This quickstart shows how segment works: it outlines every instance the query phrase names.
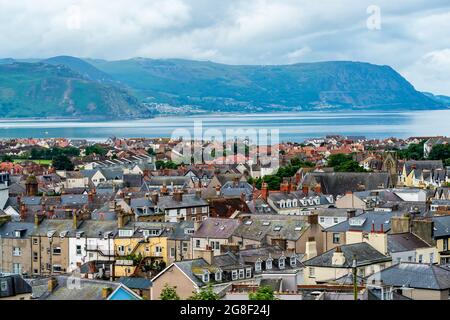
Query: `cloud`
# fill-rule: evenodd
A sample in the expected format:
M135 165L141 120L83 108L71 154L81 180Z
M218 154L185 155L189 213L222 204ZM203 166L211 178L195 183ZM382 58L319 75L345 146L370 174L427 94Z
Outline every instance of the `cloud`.
M381 9L381 30L369 30L366 23L369 16L366 9L375 3L371 0L247 0L214 1L210 0L136 0L125 2L121 0L0 0L0 57L31 58L41 58L63 54L84 57L111 59L125 59L139 56L153 58L179 58L208 60L233 64L280 64L329 60L355 60L390 65L408 77L418 89L441 93L449 91L441 84L445 74L436 69L436 64L429 61L428 55L443 51L450 47L450 5L447 0L414 0L404 1L378 0L376 4ZM426 74L427 82L421 79L421 74Z

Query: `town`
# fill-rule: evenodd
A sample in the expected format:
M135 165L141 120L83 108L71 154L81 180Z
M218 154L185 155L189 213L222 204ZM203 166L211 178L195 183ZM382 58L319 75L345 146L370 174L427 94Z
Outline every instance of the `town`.
M0 140L0 300L292 300L448 300L450 296L450 137L421 137L378 139L334 135L306 140L302 143L281 142L276 145L256 146L244 141L243 154L232 143L215 160L190 163L173 161L179 155L175 147L183 142L204 145L205 141L182 141L166 138L109 139L103 142L60 138ZM268 165L264 160L277 158L278 166ZM250 152L256 153L256 159L249 159Z

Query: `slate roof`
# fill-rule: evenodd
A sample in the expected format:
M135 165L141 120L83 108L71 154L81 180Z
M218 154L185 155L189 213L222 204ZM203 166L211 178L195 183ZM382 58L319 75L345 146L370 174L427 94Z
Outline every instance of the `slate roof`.
M326 229L323 231L330 232L346 232L350 230L355 231L370 232L372 229L372 224L375 224L375 231L380 231L382 225L385 233L391 229L391 217L393 216L400 215L400 213L390 212L367 212L333 226ZM361 225L350 225L359 220L360 222L364 221Z
M193 238L208 238L223 239L227 239L231 237L236 229L239 227L240 223L237 219L233 219L209 218L204 220L201 225L199 229L194 233Z
M205 260L203 259L196 259L194 260L188 260L176 262L174 264L190 279L199 287L205 286L205 284L193 273L193 269L198 268L206 268L209 266Z
M0 234L1 238L16 238L14 232L17 230L23 231L21 233L21 238L26 238L30 236L33 232L34 228L34 223L18 222L8 222L0 226Z
M0 274L0 282L6 283L6 287L3 291L3 288L0 288L0 298L4 298L16 296L18 295L30 293L31 295L32 290L31 286L19 275L14 274L10 275Z
M446 215L448 216L437 216L433 217L434 225L434 238L436 239L449 237L450 235L450 215Z
M360 186L364 184L365 190L371 190L390 187L390 178L389 173L363 173L335 172L330 173L322 172L314 172L306 174L301 183L301 185L313 186L320 183L322 189L322 193L327 194L331 194L336 197L338 195L343 195L350 191L352 192L361 191Z
M382 280L384 284L396 287L403 287L433 290L446 290L450 289L450 270L441 267L436 265L423 264L406 262L402 262L402 263L394 265L370 276L368 279L369 283L373 279Z
M78 288L71 284L73 280L69 277L65 276L56 277L58 284L52 293L48 292L48 279L44 279L32 280L30 283L33 289L33 298L40 300L105 300L102 296L102 292L103 288L111 288L113 291L123 284L114 282L97 280L90 280L78 278L80 287Z
M194 228L194 222L192 221L183 221L178 223L174 223L169 233L168 238L170 240L182 240L186 241L191 239L192 234L186 233L186 229L190 229L193 230Z
M410 251L420 248L427 248L431 246L413 234L411 233L402 233L400 234L388 234L388 252L391 253Z
M151 280L143 278L135 277L122 277L116 281L123 284L127 287L131 289L147 290L148 289L152 286L152 284Z
M340 266L336 266L332 265L332 259L333 255L336 251L336 247L320 255L308 260L304 262L304 265L309 266L317 267L340 268L352 268L353 258L356 254L357 265L358 267L372 264L384 262L391 261L391 258L382 254L370 245L366 243L355 243L357 244L344 245L340 247L344 255L345 259L344 265Z
M168 196L160 197L158 203L158 207L162 209L162 210L178 208L199 207L204 206L208 206L208 202L207 202L203 199L198 197L195 195L183 194L182 201L180 202L175 200L172 196Z
M440 160L424 160L418 161L414 160L410 160L405 162L404 166L408 175L413 169L415 166L415 171L421 172L424 170L430 170L430 171L438 169L444 169L443 162Z

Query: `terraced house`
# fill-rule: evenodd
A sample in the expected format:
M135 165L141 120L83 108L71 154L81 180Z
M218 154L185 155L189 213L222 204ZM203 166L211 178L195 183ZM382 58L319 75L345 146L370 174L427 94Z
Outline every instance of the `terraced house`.
M17 274L30 275L32 271L31 260L31 247L30 236L34 229L34 223L28 223L8 222L4 223L0 222L0 273L12 273Z

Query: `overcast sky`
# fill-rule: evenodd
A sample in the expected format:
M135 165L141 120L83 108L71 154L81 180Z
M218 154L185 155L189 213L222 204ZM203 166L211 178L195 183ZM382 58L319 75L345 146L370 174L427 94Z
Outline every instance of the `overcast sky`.
M362 61L392 66L413 83L418 90L450 95L450 0L444 0L275 0L44 0L0 0L0 57L27 58L40 58L63 55L109 59L125 59L135 57L164 58L182 58L213 61L231 64L282 64L331 60L343 60Z

